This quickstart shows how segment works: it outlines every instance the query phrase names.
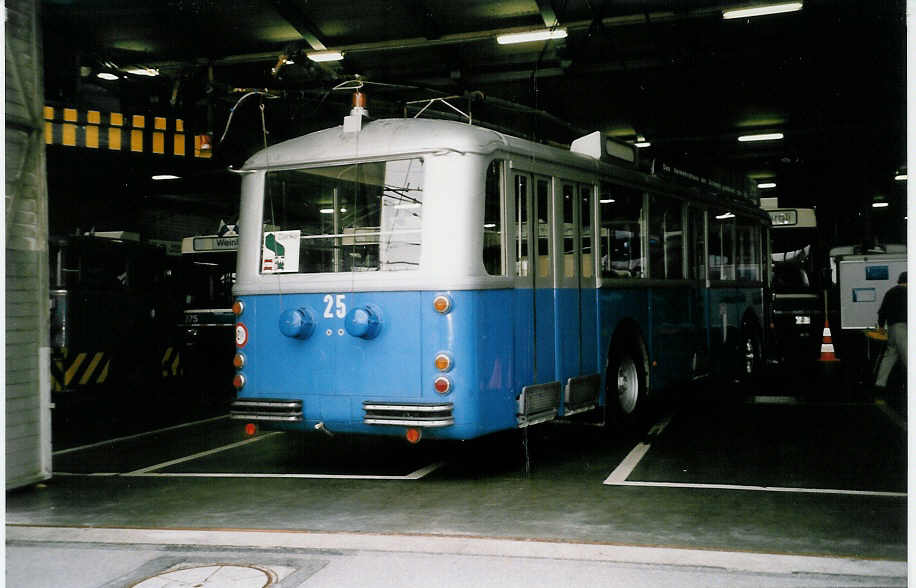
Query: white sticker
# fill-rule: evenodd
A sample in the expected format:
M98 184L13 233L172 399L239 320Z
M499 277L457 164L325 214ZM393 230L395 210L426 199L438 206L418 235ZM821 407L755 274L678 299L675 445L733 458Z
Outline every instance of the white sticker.
M286 231L270 231L264 233L262 248L262 273L286 273L299 271L299 247L301 231L297 230L290 230Z

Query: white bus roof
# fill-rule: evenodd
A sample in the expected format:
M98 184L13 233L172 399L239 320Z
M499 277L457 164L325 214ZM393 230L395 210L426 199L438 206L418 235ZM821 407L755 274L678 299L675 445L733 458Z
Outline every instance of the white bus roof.
M614 175L635 182L648 182L660 189L670 189L679 184L673 176L666 179L637 170L632 165L611 163L580 153L508 135L497 131L463 123L434 119L399 118L374 120L363 124L359 132L344 132L343 125L314 132L273 145L252 155L243 166L244 171L305 165L331 165L355 160L405 158L425 153L446 152L470 153L486 155L502 151L591 172L607 173L614 168ZM745 205L757 207L748 200ZM680 185L685 189L692 186Z
M457 122L431 119L405 119L377 119L364 124L360 132L345 133L342 126L322 130L276 144L258 152L248 159L243 168L247 170L298 165L303 163L318 164L369 158L389 158L393 156L408 156L439 151L451 151L465 153L488 154L501 150L526 154L581 168L596 169L600 162L587 156L548 146L480 127Z

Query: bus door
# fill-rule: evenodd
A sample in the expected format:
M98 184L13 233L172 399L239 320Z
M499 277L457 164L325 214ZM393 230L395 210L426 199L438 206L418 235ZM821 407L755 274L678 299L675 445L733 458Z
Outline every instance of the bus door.
M518 423L523 427L554 418L560 413L562 389L554 371L556 317L553 303L551 251L551 232L550 179L519 172L512 172L511 177L514 200L513 212L515 267L515 358L516 380L521 388L518 403Z
M522 173L513 173L515 244L516 268L516 363L520 380L523 385L556 381L554 370L555 345L554 330L555 321L553 302L553 268L551 262L551 183L549 178Z
M594 244L594 191L592 186L560 180L557 202L557 244L558 258L557 269L555 345L557 350L556 363L557 376L564 386L565 394L566 414L592 406L598 394L600 383L597 341L597 298L593 248Z

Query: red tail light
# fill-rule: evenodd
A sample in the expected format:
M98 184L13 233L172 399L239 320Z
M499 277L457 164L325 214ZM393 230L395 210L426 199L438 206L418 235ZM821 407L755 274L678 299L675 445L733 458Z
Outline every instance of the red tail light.
M444 376L439 376L434 381L434 388L438 393L443 395L446 394L450 391L451 385L450 379Z

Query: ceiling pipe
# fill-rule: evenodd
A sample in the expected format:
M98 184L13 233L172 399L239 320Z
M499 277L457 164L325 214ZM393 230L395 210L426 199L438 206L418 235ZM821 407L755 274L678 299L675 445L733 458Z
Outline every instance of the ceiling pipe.
M333 49L349 55L364 53L405 50L454 45L493 40L500 35L530 31L532 26L520 26L443 35L435 39L420 37L396 39L383 41L329 46ZM675 21L696 18L721 18L719 8L702 8L678 13L663 11L601 18L601 25L608 28ZM276 61L278 51L266 51L254 53L231 55L213 59L212 63L217 66L268 61ZM586 31L595 24L595 20L578 20L562 24L569 32ZM151 67L163 68L174 62L149 63Z

